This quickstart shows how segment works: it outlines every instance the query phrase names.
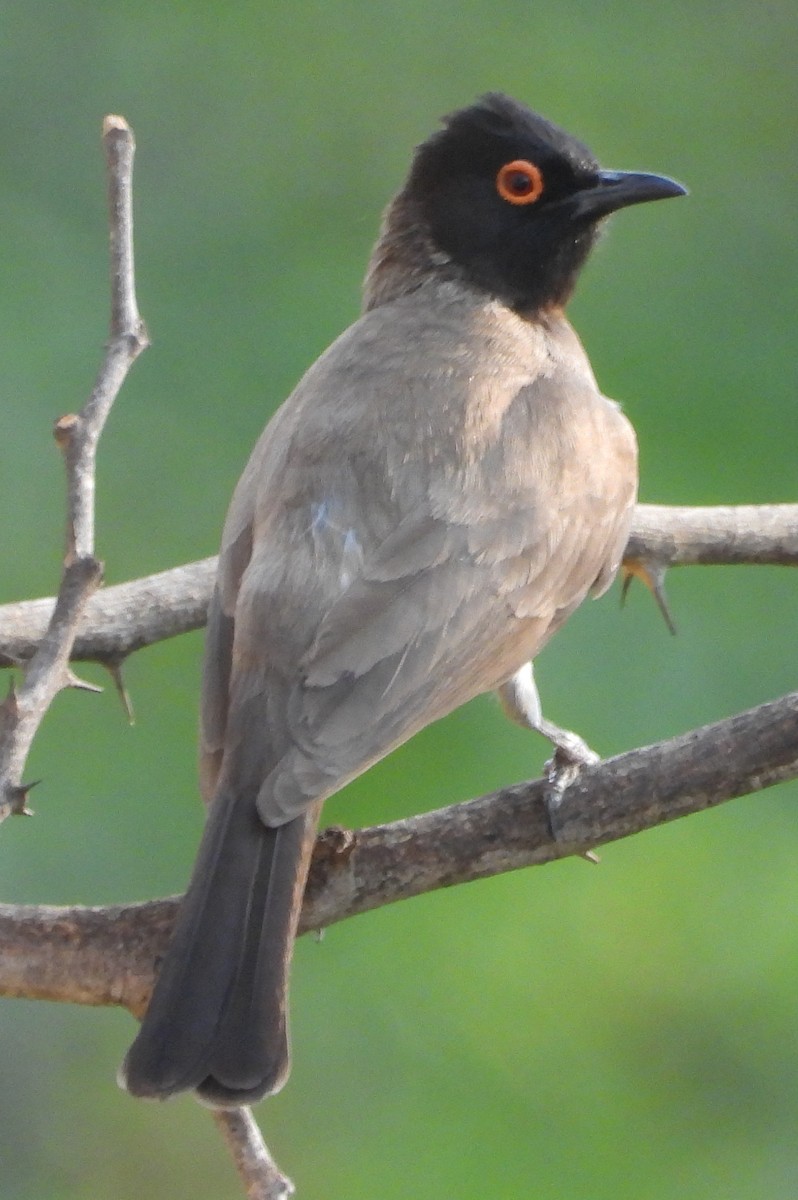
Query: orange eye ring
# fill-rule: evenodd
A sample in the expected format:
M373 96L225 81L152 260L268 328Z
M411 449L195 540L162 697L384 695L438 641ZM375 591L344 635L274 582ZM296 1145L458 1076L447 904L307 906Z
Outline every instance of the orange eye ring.
M500 168L496 178L496 189L501 198L512 204L519 205L526 205L536 202L544 190L544 183L542 173L536 165L527 160L513 160Z

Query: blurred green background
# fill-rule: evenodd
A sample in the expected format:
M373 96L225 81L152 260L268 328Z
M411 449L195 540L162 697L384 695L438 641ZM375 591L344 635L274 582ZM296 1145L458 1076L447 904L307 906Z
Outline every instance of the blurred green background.
M123 112L138 135L136 198L139 299L154 341L126 384L100 446L97 538L110 583L213 553L232 486L263 423L308 364L358 312L359 284L382 206L401 181L412 148L445 112L494 87L516 95L588 141L606 166L666 171L690 185L690 200L621 213L589 266L571 311L605 391L623 401L640 434L643 500L670 503L798 501L795 327L798 244L795 237L798 14L793 0L763 4L676 0L667 5L563 0L448 3L58 3L19 0L0 4L0 241L2 306L1 601L53 592L62 534L62 467L49 435L52 419L81 405L95 374L107 325L105 200L99 133L104 112ZM798 935L796 786L792 784L605 849L598 869L576 860L422 898L348 923L298 947L293 989L294 1074L285 1092L258 1110L272 1148L307 1200L366 1198L593 1200L785 1200L798 1194ZM113 694L60 696L35 744L27 775L45 780L35 793L36 820L7 822L0 838L2 900L101 903L175 892L185 883L202 819L193 776L199 634L136 655L125 672L139 720L128 729ZM798 575L788 570L714 568L673 572L668 585L680 636L671 638L642 588L621 614L616 592L579 613L538 664L547 711L606 755L716 719L794 688ZM130 1100L113 1081L134 1022L124 1013L9 1001L0 1002L0 1194L4 1200L216 1200L241 1190L206 1114L188 1098L160 1107ZM539 772L547 746L506 723L492 699L481 699L408 745L329 805L328 819L358 825L436 807Z

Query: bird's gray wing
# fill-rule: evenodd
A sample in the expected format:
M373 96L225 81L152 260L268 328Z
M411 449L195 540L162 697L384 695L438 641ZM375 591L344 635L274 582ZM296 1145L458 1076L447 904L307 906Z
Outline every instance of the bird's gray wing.
M291 745L260 787L257 806L265 824L280 824L304 809L313 800L330 794L423 727L478 694L497 687L534 655L594 586L604 586L617 568L625 542L635 494L634 447L626 428L609 450L593 446L595 490L581 481L570 491L552 492L533 483L519 501L496 514L473 511L464 522L433 515L426 506L408 515L364 562L358 576L325 613L299 666L299 676L287 692L286 731ZM595 459L606 455L603 472Z

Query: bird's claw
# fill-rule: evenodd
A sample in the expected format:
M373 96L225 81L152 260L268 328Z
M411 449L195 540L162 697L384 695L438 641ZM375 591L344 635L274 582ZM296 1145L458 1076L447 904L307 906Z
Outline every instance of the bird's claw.
M601 761L599 755L589 747L585 741L576 734L569 731L560 730L552 757L544 764L544 776L546 780L545 798L552 834L555 841L561 840L558 836L558 809L568 788L575 782L585 767L595 765Z

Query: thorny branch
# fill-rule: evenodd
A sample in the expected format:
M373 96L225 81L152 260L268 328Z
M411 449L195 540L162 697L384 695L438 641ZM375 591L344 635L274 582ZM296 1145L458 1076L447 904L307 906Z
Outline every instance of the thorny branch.
M798 776L798 692L671 740L629 752L585 770L561 798L553 833L544 780L529 781L462 804L355 833L332 828L319 836L304 903L300 931L316 930L359 913L435 889L569 856ZM90 1005L123 1005L140 1016L148 1001L157 964L166 947L179 905L179 897L137 904L99 908L0 905L0 995L65 1001ZM293 1194L293 1187L274 1162L248 1109L215 1115L251 1200L280 1200Z
M106 160L109 208L111 298L110 336L94 388L80 413L63 415L55 424L54 437L64 456L67 480L66 549L61 583L56 600L44 602L37 636L5 657L4 664L22 667L23 681L18 689L12 687L0 709L0 821L11 814L27 812L26 799L32 784L23 782L23 772L33 738L56 694L67 686L90 688L68 668L80 619L102 579L103 565L95 556L95 473L97 446L108 415L131 366L149 343L147 332L137 307L133 252L132 173L135 143L132 131L123 117L108 115L103 122L102 137ZM250 1200L279 1200L293 1194L293 1186L275 1165L248 1109L216 1117ZM119 660L109 656L104 661L114 673L124 697L118 670Z
M639 504L627 550L626 563L643 566L652 574L672 566L694 564L762 564L798 566L798 504L688 508ZM216 568L215 556L101 590L90 599L80 621L72 653L73 661L90 660L114 667L137 649L203 626ZM0 668L28 659L36 648L52 612L54 600L49 598L0 605Z
M132 167L135 143L131 129L121 117L108 116L103 124L103 141L107 164L110 219L111 315L110 337L95 386L81 413L64 415L56 422L54 435L64 456L67 479L67 516L65 561L60 588L42 637L29 659L16 656L17 664L24 663L23 681L17 690L13 686L0 709L0 821L12 813L25 812L29 785L23 782L24 767L35 732L56 694L67 686L85 686L68 668L79 620L89 599L102 579L102 563L94 556L94 511L96 447L107 416L131 365L147 345L147 337L135 300L132 237Z
M300 923L300 931L318 930L355 915L426 892L570 856L798 776L798 697L798 692L661 743L631 751L584 769L557 806L554 833L543 780L527 781L471 801L355 833L333 828L321 834L317 842ZM122 1005L139 1016L147 1005L156 963L165 949L179 902L179 897L103 908L0 905L0 994L99 1005Z

